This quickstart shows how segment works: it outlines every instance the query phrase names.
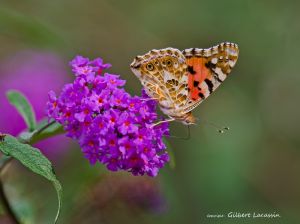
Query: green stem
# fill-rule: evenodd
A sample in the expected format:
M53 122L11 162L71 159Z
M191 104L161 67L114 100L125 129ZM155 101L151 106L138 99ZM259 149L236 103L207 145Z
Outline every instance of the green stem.
M37 130L37 133L36 131L35 136L37 136L49 127L56 123L56 121L50 121L52 122L48 123L44 126Z
M61 134L65 133L65 132L62 126L57 124L55 121L53 121L51 122L46 124L36 131L30 139L29 138L27 143L31 145L36 143L40 141L48 138L51 137ZM47 132L45 131L49 128L50 128L51 132Z

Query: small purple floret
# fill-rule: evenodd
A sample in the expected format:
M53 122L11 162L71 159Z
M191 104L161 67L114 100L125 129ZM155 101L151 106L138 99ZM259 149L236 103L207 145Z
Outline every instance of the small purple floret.
M149 100L147 95L143 92L142 97L136 96L132 96L123 89L126 81L121 79L118 75L106 73L103 76L102 71L110 67L110 64L104 64L102 59L98 58L91 61L87 58L80 56L76 56L70 63L76 78L73 83L65 85L59 97L57 97L53 91L49 91L49 100L47 104L48 108L47 112L49 117L62 124L68 136L78 141L86 158L94 165L97 161L106 165L107 169L112 171L125 170L131 172L135 175L143 175L156 176L159 170L170 160L164 144L162 138L169 135L169 125L165 123L152 127L157 120L156 103L154 100Z

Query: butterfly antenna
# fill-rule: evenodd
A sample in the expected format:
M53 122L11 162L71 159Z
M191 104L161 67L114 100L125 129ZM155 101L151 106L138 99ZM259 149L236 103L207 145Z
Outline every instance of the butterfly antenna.
M227 126L221 126L217 125L214 123L209 121L203 120L202 121L203 123L211 126L215 128L218 132L222 134L226 131L228 131L231 129Z

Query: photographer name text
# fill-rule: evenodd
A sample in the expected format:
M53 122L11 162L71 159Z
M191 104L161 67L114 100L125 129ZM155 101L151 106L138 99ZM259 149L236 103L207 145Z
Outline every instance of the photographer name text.
M206 217L209 218L231 218L236 219L259 218L264 218L268 219L279 218L281 217L280 214L276 213L277 212L272 213L268 213L250 212L242 213L244 212L229 212L226 214L207 214Z

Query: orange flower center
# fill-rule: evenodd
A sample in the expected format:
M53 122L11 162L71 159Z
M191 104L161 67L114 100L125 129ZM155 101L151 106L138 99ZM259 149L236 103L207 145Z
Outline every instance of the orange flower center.
M132 163L137 163L138 162L138 158L137 157L133 157L130 159Z
M109 144L111 145L109 146L115 146L115 141L114 140L110 140Z
M130 148L130 144L125 144L125 149L128 151Z
M69 111L65 113L65 117L70 117L71 115L71 111L70 113Z
M91 123L92 122L85 121L84 124L85 126L89 126Z

